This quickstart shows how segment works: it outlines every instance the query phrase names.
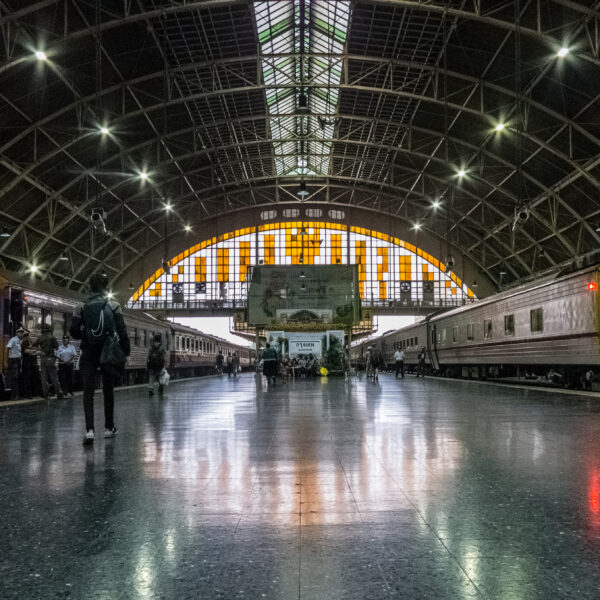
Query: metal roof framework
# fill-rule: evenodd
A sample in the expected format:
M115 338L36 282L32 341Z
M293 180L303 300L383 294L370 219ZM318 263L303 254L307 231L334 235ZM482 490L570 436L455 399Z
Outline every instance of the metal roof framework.
M94 270L104 268L114 277L124 276L149 249L212 216L293 200L301 180L306 183L310 202L367 207L397 218L407 229L417 224L459 248L498 284L529 277L597 251L600 219L600 2L518 0L521 16L517 28L514 2L487 3L476 0L425 1L383 0L329 3L321 0L173 2L169 0L123 0L99 3L68 0L40 0L22 8L8 1L0 6L0 228L12 235L0 238L0 262L6 269L23 271L37 262L48 280L79 289ZM106 211L107 235L89 225L92 210ZM515 36L519 32L522 86L515 88ZM530 217L515 228L515 213L524 207ZM517 168L516 137L521 141L522 169ZM44 50L48 60L37 60L35 50ZM566 57L556 55L560 47L570 48Z

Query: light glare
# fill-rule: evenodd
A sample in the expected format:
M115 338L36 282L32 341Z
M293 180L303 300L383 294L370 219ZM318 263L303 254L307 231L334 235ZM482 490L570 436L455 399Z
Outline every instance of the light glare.
M466 175L466 171L464 169L460 169L458 172L458 176L460 177L464 177Z
M566 47L561 47L557 54L560 57L564 57L569 53L569 49Z
M47 60L47 56L44 51L39 50L35 52L35 54L36 58L40 61L45 61Z
M506 126L502 123L498 123L495 128L496 131L498 132L502 131L505 127Z
M104 135L107 135L109 133L109 129L106 127L104 126L100 128L100 132Z
M148 174L144 171L143 171L139 173L139 177L143 180L147 180L148 178Z
M35 265L31 265L30 268L30 272L32 273L36 273L38 271L38 267Z

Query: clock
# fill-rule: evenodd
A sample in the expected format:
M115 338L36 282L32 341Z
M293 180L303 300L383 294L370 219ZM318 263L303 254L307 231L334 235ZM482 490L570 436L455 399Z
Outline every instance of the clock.
M172 292L175 294L183 294L184 288L184 287L183 283L174 283L172 287Z

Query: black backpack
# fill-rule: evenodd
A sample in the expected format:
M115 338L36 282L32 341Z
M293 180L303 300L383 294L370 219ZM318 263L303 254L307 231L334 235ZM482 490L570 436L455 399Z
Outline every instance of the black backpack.
M83 322L85 326L83 338L87 346L100 347L104 345L105 340L115 332L115 321L112 308L108 304L108 300L100 296L96 296L91 298L84 304L82 312Z
M163 355L161 351L161 346L157 347L153 345L150 349L148 360L148 365L151 369L155 370L162 369L164 365Z

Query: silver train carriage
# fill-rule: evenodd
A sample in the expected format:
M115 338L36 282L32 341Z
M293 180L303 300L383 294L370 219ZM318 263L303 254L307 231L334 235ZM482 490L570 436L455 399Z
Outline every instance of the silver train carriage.
M425 346L429 372L455 376L482 378L511 378L515 377L548 380L550 375L554 382L577 387L584 381L585 373L590 370L600 379L600 307L598 295L599 269L597 265L576 272L554 276L499 293L471 305L432 315L418 323L357 344L351 351L354 363L358 365L368 345L380 347L390 368L394 365L393 355L398 347L405 351L405 365L410 370L416 368L419 351Z
M124 317L130 339L131 353L121 384L132 385L147 381L146 362L149 347L155 334L160 333L167 352L168 362L167 366L173 378L206 375L215 372L216 355L220 350L226 357L228 352L238 352L241 369L251 369L254 364L254 350L173 322L165 321L141 312L123 308ZM48 283L32 279L20 274L0 272L0 367L2 375L0 379L0 398L3 392L8 363L7 343L20 325L30 331L34 344L40 336L42 324L50 325L59 342L64 334L68 334L74 309L77 304L85 300L85 296L72 291L68 291ZM75 387L79 386L77 367L75 373ZM78 350L79 344L78 340L71 340Z

